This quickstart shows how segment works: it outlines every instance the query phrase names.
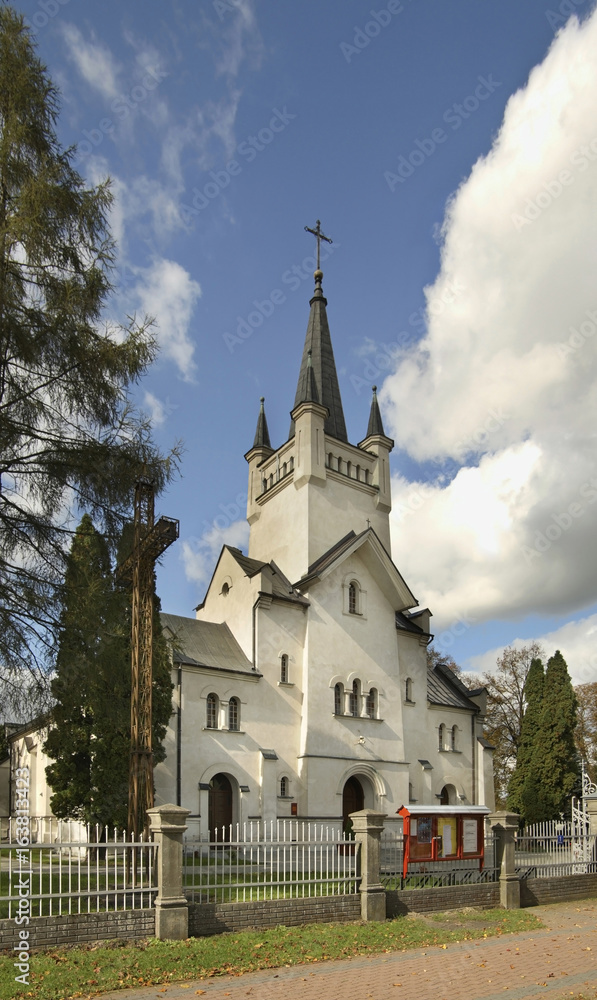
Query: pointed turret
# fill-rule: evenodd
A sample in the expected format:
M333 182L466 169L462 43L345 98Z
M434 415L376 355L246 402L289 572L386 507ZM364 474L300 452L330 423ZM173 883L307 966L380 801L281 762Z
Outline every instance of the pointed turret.
M271 445L268 427L264 409L264 397L260 397L260 409L255 436L253 444L253 448L264 448L271 449Z
M377 398L377 386L373 385L372 390L373 395L372 399L368 426L366 436L366 438L375 435L385 436L381 414Z
M326 407L329 412L324 425L325 433L344 442L348 442L337 374L326 311L327 301L323 295L322 286L323 273L318 268L315 272L315 291L310 303L311 308L293 409L305 401L315 401ZM291 422L289 437L295 434L294 421ZM312 393L314 383L316 395Z

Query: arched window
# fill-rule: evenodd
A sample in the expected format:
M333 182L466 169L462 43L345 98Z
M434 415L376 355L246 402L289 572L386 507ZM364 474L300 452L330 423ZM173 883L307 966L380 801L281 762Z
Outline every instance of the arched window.
M405 699L408 703L413 701L413 685L412 678L408 677L405 682Z
M269 483L270 489L273 485L274 481L273 472L269 477Z
M342 473L342 458L340 457L338 457L337 466L337 471L340 473Z
M240 703L238 697L232 697L229 699L228 710L228 728L232 731L238 731L240 727Z
M287 464L285 461L282 466L282 475L284 478L287 474Z
M214 692L207 695L206 718L206 727L209 729L218 729L218 697Z
M264 493L267 489L267 480L268 479L264 478L262 480L262 489Z
M366 484L369 484L369 479L370 473L369 475L369 470L365 469L364 472L364 480Z
M334 689L334 715L344 715L344 689L342 683L336 683Z
M440 724L439 729L438 749L442 752L445 748L445 730L446 728L444 724Z
M287 777L283 776L280 780L280 795L283 799L289 797L289 781Z
M414 796L413 782L409 782L409 802L413 802L415 801Z
M355 479L359 482L361 477L360 474L360 465L357 465L355 469Z
M333 461L333 455L334 454L330 453L328 455L328 466L331 470L332 467Z
M357 584L353 581L351 581L348 590L348 608L349 614L358 614L358 589Z
M289 460L289 465L290 471L293 471L294 467L294 458L292 455Z
M353 683L349 699L349 711L351 716L356 717L360 715L359 709L360 707L360 683L356 679Z
M346 474L350 479L351 475L352 465L350 461L348 461L347 464Z
M371 688L367 695L366 704L366 713L369 718L376 718L377 714L377 691L375 688Z
M224 582L221 589L221 592L223 596L227 597L229 593L230 588L228 583Z
M451 731L451 750L456 752L457 748L457 734L458 728L455 724Z
M284 653L281 657L280 675L280 679L282 683L288 683L289 678L288 669L288 655Z

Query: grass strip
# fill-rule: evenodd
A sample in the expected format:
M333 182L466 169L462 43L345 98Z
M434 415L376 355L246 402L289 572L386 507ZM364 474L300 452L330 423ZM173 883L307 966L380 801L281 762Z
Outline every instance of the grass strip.
M27 988L14 982L13 956L0 956L0 1000L63 1000L92 997L106 991L231 975L238 976L250 971L398 951L459 941L493 937L508 933L535 930L543 926L540 920L525 910L500 910L460 911L434 915L433 919L408 916L381 923L354 923L314 924L226 934L177 942L166 942L153 939L136 942L116 942L51 950L32 954L30 968L30 984Z

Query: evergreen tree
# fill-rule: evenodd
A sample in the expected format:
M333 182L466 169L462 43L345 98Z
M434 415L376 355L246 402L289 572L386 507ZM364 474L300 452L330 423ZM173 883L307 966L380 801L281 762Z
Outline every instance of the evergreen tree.
M60 637L52 692L56 699L53 721L44 749L53 762L45 771L53 792L50 805L57 816L77 818L97 824L126 828L130 753L131 627L130 591L114 583L105 542L86 514L77 531L70 555L64 587ZM171 712L171 688L168 652L159 621L159 602L155 596L152 712L154 757L156 763L164 759L163 739Z
M527 822L555 819L562 813L569 810L570 800L579 779L579 767L575 741L577 702L566 664L561 653L558 649L549 660L545 674L541 715L531 754L529 773L526 777L522 792L523 812Z
M4 699L15 701L20 688L42 689L45 676L43 650L49 648L58 623L59 591L65 568L64 532L87 509L109 537L116 537L130 508L134 484L143 463L159 490L172 473L178 453L166 459L155 450L147 421L130 406L129 390L152 362L157 346L146 325L129 324L117 332L101 326L102 311L111 290L110 275L116 252L106 223L111 197L107 183L88 189L71 164L74 150L63 151L56 136L59 97L37 56L24 20L7 4L0 5L0 684ZM33 687L22 676L25 665L34 674Z
M527 779L532 779L532 757L535 744L542 722L544 683L545 674L542 662L539 658L533 658L524 684L523 695L526 706L522 719L519 743L515 767L508 784L508 795L507 804L508 808L522 815L526 814L523 803L523 791L527 786Z

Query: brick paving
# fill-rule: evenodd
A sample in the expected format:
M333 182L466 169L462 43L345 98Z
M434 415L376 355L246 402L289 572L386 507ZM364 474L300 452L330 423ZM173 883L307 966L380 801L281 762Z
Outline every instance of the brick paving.
M533 912L546 924L546 929L496 938L428 948L422 950L306 965L201 981L127 991L127 1000L190 1000L200 995L206 1000L247 1000L352 1000L483 1000L494 1000L506 996L511 1000L555 1000L584 992L590 998L597 989L597 899L534 907ZM104 995L103 1000L123 1000L123 991Z

